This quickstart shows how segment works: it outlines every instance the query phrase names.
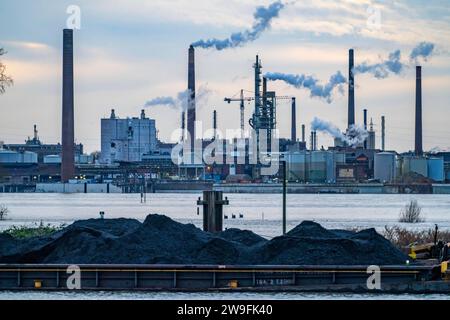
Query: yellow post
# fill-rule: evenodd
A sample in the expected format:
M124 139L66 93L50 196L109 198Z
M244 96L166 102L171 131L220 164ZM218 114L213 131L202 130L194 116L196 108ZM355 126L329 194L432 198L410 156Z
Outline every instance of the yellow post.
M40 289L42 286L42 281L40 280L34 280L34 286L36 289Z

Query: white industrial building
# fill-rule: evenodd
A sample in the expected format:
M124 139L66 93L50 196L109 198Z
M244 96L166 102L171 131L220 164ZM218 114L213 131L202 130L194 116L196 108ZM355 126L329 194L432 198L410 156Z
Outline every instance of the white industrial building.
M101 150L100 163L109 164L116 162L137 162L142 161L142 156L156 151L157 147L157 138L155 120L147 118L143 109L139 118L137 117L120 119L116 117L114 109L113 109L109 118L101 119Z

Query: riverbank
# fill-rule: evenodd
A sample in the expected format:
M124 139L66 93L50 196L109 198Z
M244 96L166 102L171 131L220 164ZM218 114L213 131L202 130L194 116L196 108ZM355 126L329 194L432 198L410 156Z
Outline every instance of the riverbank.
M334 184L295 183L289 182L287 188L287 192L291 194L450 194L450 184L416 184L412 185L400 184L364 183ZM278 183L215 183L204 181L193 182L188 181L167 182L158 182L148 183L146 193L193 193L208 190L222 191L226 193L274 194L282 193L282 185ZM68 183L64 184L58 183L39 183L35 185L0 185L0 193L84 193L140 193L143 188L132 188L128 186L116 186L111 183L96 184L82 183Z

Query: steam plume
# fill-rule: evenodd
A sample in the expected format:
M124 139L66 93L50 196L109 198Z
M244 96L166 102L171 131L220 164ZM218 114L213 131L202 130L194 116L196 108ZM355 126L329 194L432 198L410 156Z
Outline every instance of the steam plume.
M347 133L342 133L339 128L334 125L330 122L324 121L316 117L315 117L311 123L311 127L313 131L319 131L327 133L333 137L339 139L344 142L348 145L353 147L362 144L366 140L368 136L368 132L363 128L359 126L355 125L350 127Z
M421 42L419 45L414 48L410 54L410 59L414 61L417 61L419 57L420 58L424 59L426 62L430 56L431 57L434 52L435 46L433 43L427 42Z
M374 75L377 79L383 79L387 77L391 74L399 74L406 68L410 66L410 65L401 61L401 50L397 50L389 54L388 59L385 60L379 63L372 64L365 62L361 64L354 67L353 72L356 73L370 73ZM426 61L434 54L435 44L428 42L420 42L417 46L413 48L409 56L411 63L417 64L421 58Z
M157 97L150 100L145 103L144 107L161 106L167 106L173 108L177 110L185 111L189 109L189 104L190 99L189 99L191 91L188 89L178 93L176 97L167 96ZM206 86L201 86L197 91L195 100L199 106L206 101L208 97L211 92Z
M332 95L335 88L337 87L342 94L343 90L342 85L348 82L347 80L340 71L339 71L332 75L329 80L327 84L320 84L318 79L313 76L300 74L300 75L289 74L279 73L266 73L265 76L268 80L274 81L279 80L283 81L297 88L304 88L310 90L310 97L317 97L325 99L328 103L332 103Z
M227 39L219 39L211 38L213 39L202 40L192 43L192 46L204 48L214 48L217 50L221 50L241 46L249 42L256 40L264 31L270 27L272 19L278 17L280 11L285 5L279 1L278 1L271 4L267 7L260 6L256 8L254 15L255 20L251 29L242 32L234 33Z

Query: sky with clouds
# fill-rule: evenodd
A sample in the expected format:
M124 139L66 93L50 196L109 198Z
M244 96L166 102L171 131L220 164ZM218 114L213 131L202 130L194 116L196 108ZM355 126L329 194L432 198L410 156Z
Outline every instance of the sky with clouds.
M268 6L273 1L235 0L134 0L59 1L47 0L1 0L0 5L0 45L9 53L0 58L15 82L0 99L0 140L9 143L21 142L32 133L32 125L37 123L41 141L50 143L59 142L61 127L61 66L62 30L66 25L68 5L78 5L81 10L81 29L75 31L75 140L83 143L88 152L98 150L100 145L100 118L108 116L112 107L119 117L138 116L146 101L159 96L174 96L187 88L187 51L190 43L207 38L226 38L233 33L248 29L252 26L254 9L260 5ZM450 1L394 0L375 1L367 0L287 0L278 18L274 19L271 28L246 46L219 51L197 48L196 53L197 86L207 88L210 94L198 104L198 119L203 121L205 129L211 126L213 109L217 109L219 129L239 128L239 105L223 103L224 96L234 96L242 89L253 91L253 63L257 53L261 58L264 72L277 72L313 75L324 82L338 70L348 75L348 48L354 48L356 64L365 61L376 63L393 51L399 49L406 64L411 50L422 40L436 44L436 54L423 64L424 148L450 149ZM415 70L411 67L380 81L367 73L356 76L356 122L362 122L362 109L367 108L377 131L377 146L380 145L380 117L385 114L387 127L387 148L405 152L414 146L414 110ZM347 119L347 94L335 90L332 103L310 96L306 90L293 88L282 82L269 82L269 89L277 91L277 95L291 95L297 97L297 122L306 124L308 132L314 116L330 122L345 130ZM146 114L156 120L160 139L169 142L172 131L179 127L180 115L175 109L163 106L146 107ZM288 101L279 101L277 119L281 136L290 137L290 109ZM330 137L319 134L319 146L333 144ZM246 106L246 119L251 116L253 104Z

